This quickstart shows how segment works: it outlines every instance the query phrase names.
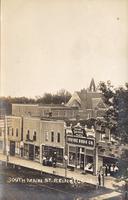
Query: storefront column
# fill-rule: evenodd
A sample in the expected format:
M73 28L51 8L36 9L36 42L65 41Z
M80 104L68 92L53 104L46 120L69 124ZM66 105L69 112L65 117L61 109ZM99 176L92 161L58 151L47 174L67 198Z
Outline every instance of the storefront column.
M98 168L99 170L102 169L103 165L103 157L98 157Z
M42 145L40 145L40 158L39 158L41 165L42 163Z
M87 160L86 155L87 157L86 152L86 148L84 148L84 170L87 163Z
M98 165L98 146L96 144L94 151L93 165L94 167L93 174L96 175L97 175L98 169L99 168Z

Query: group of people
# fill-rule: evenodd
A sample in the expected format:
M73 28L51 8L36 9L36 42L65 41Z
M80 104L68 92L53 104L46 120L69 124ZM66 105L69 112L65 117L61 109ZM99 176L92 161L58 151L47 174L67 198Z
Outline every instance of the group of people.
M41 163L45 166L51 166L56 167L56 162L57 164L56 158L52 157L46 157L48 158L44 157L43 159L43 163Z
M118 175L119 170L118 163L114 164L107 165L107 164L102 167L104 168L100 168L102 169L98 171L97 176L97 185L100 186L102 186L100 185L104 186L104 177L109 175L115 177Z
M116 164L112 164L108 165L106 163L105 168L105 175L108 176L108 175L116 177L118 175L119 169L117 162Z

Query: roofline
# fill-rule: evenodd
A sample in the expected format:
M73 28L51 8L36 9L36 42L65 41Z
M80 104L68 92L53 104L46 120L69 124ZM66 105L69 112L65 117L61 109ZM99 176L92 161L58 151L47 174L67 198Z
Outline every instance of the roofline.
M16 106L35 106L35 107L39 105L37 104L12 104L13 107L13 105Z

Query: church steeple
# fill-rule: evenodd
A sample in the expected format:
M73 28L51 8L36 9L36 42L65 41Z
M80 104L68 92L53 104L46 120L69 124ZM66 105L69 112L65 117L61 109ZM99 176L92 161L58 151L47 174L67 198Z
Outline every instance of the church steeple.
M91 92L96 92L96 87L95 82L93 77L90 83L89 90Z

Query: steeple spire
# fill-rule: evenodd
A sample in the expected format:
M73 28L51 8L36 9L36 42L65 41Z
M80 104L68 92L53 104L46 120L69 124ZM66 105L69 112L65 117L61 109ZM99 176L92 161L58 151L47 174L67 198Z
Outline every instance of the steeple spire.
M96 87L95 82L93 77L90 83L89 90L91 92L96 92Z

